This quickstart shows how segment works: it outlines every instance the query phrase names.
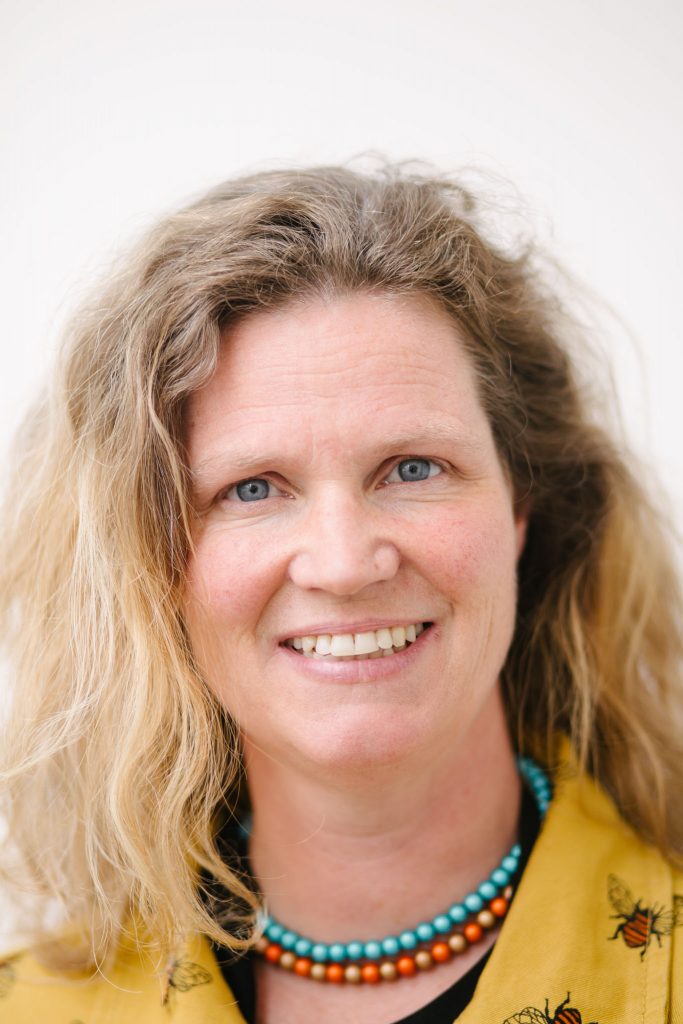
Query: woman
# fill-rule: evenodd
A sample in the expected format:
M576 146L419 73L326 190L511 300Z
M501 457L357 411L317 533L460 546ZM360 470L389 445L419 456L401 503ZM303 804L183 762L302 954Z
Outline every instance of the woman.
M264 174L228 183L157 227L75 323L51 395L29 419L3 531L5 640L14 663L14 696L4 749L5 807L17 875L39 899L57 898L68 927L27 953L4 959L0 1007L11 1021L421 1022L683 1020L683 860L679 593L666 534L638 478L592 414L571 367L561 306L544 289L529 251L507 256L484 237L473 198L455 184L389 169L376 175L320 169Z

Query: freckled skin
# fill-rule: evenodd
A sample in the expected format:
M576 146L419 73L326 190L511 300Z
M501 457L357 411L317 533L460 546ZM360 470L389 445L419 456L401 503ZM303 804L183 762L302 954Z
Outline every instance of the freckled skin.
M208 682L240 724L247 745L301 771L332 772L421 761L465 740L482 710L501 701L496 684L512 635L516 596L516 564L524 540L525 518L515 515L511 492L477 394L474 375L453 322L426 298L353 295L324 302L319 300L250 316L227 332L214 378L189 403L185 432L198 509L196 549L190 564L186 611L189 633ZM338 685L308 678L279 650L276 638L298 634L308 623L373 618L435 622L430 642L402 673L377 681ZM421 482L386 481L400 460L412 457L435 461L442 471ZM232 486L251 477L268 480L273 488L265 501L239 502ZM399 433L407 439L399 448L390 441Z

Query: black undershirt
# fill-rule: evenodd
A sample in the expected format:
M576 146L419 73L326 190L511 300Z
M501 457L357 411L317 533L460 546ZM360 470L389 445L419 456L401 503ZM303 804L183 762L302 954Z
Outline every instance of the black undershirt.
M479 979L493 950L492 946L470 970L445 991L423 1007L393 1024L452 1024L470 1002ZM236 959L233 953L227 949L214 947L214 952L222 973L234 996L240 1011L248 1024L255 1024L256 995L253 958L256 954L251 953ZM528 787L523 785L518 831L521 854L519 868L511 883L516 888L538 834L540 821L535 801Z

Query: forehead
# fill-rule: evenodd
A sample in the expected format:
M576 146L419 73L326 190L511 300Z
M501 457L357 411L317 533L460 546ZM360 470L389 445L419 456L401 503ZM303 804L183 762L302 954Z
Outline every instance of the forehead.
M341 437L360 440L368 431L376 433L418 430L427 421L459 430L474 440L489 428L479 400L475 375L457 325L437 303L422 295L399 296L355 294L289 304L283 308L252 314L225 331L215 374L205 387L192 396L187 408L186 437L191 463L210 457L211 449L230 436L249 434L257 440L279 432L282 446L307 435L311 444Z

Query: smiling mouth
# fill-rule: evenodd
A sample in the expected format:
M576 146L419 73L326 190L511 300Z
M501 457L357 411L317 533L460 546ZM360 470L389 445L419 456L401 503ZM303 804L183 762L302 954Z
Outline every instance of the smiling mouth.
M293 637L284 642L284 646L307 658L329 661L363 660L387 657L404 650L418 639L421 634L432 626L431 622L413 624L406 626L395 626L355 633L312 635Z

